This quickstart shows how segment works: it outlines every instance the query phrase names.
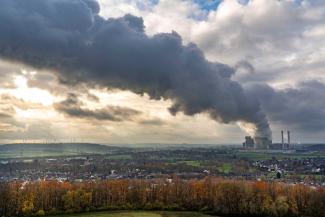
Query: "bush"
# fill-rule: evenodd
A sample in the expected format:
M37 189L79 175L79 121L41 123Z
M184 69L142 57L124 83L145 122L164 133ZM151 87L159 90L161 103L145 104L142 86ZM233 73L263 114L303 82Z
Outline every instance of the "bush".
M38 210L35 214L35 216L44 216L45 215L45 211L41 209L42 210Z

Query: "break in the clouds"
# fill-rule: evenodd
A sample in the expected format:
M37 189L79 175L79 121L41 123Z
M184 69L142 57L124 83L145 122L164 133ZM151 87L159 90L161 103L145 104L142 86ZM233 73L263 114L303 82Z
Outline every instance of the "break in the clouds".
M207 113L215 120L223 123L242 122L253 124L256 134L270 137L271 135L267 118L261 109L259 103L254 97L247 95L239 83L231 80L231 76L235 73L233 68L220 63L207 61L199 48L193 44L183 45L181 37L175 32L157 34L150 37L145 34L142 18L131 15L126 15L120 18L105 19L97 14L100 10L97 2L90 0L56 0L52 1L34 0L29 1L13 0L2 0L0 14L0 54L3 58L24 63L39 69L46 69L55 71L63 84L74 85L81 83L96 87L107 87L128 90L138 94L147 93L153 99L171 99L174 103L169 109L172 114L180 112L190 115L201 113ZM95 117L114 120L113 116L109 116L112 111L99 111L95 112L74 107L70 109L66 105L69 99L56 108L72 116ZM113 113L118 113L114 109Z

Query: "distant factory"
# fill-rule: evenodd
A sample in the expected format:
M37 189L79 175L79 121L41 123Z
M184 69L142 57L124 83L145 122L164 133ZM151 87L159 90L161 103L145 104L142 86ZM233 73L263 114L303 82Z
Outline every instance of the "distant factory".
M284 150L289 149L292 147L291 144L290 131L287 131L287 140L285 143L284 132L285 131L281 130L281 143L272 143L272 140L266 137L255 137L247 136L245 137L245 141L243 144L243 148L246 149L265 150L271 149L272 150Z
M246 136L245 138L245 142L243 144L243 148L246 149L254 149L254 145L255 145L254 139L250 136Z
M265 149L269 149L272 144L272 140L266 137L256 137L252 138L251 136L246 136L245 138L245 142L243 143L243 147L246 149L257 149L261 150Z

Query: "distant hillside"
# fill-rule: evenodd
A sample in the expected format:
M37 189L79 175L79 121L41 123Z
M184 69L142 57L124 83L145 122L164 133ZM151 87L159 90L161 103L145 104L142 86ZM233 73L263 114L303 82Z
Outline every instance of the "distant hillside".
M308 150L309 151L325 151L325 144L307 144L303 146L303 148Z
M84 143L72 143L38 144L32 144L24 143L22 144L12 144L0 145L0 158L24 158L35 157L58 156L72 155L93 154L103 154L111 152L120 149L119 147L108 146L104 145Z

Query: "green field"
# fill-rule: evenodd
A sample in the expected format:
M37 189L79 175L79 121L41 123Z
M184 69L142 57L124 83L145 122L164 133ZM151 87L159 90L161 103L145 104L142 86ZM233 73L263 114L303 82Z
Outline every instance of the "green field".
M0 145L0 159L15 158L26 158L45 157L49 157L72 156L93 154L104 154L117 149L114 147L96 144L80 143L57 143L53 144L49 143L44 144L42 143L24 143L22 144L18 143L15 144Z
M189 166L196 167L200 167L201 165L199 161L178 161L178 163L183 163Z
M106 159L113 160L131 160L132 158L132 156L128 154L124 154L126 155L110 155L106 157Z
M202 213L188 212L156 212L136 211L131 211L127 212L102 212L90 213L80 214L62 215L58 215L58 217L210 217L209 215L201 214Z
M223 163L221 167L217 167L218 171L224 173L228 174L229 173L230 173L232 169L232 165L229 163Z
M253 152L238 152L236 153L237 157L246 159L251 160L263 160L272 159L272 157L276 157L277 159L290 158L300 159L305 158L309 158L320 157L324 156L324 153L320 152L311 154L310 153L306 154L290 153L271 153L261 152L257 152L251 151Z
M73 156L80 155L80 153L75 151L57 152L48 152L40 150L41 151L26 151L22 153L13 152L11 153L0 153L0 159L19 158L28 158L45 157L52 157L69 156Z

